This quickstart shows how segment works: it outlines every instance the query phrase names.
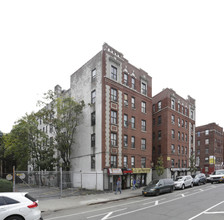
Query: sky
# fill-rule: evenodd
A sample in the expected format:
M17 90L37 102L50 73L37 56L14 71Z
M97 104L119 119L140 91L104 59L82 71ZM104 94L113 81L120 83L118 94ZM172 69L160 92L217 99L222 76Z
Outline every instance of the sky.
M171 88L179 95L185 99L189 95L196 100L196 126L202 125L214 122L224 128L224 102L222 98L223 94L224 52L224 0L218 0L123 0L37 0L9 0L0 2L0 117L0 130L5 133L10 132L14 123L26 114L37 110L36 104L49 89L53 90L58 83L64 89L69 89L71 75L84 64L101 50L105 42L123 54L126 59L133 65L146 71L152 78L152 92L153 96L160 92L165 88Z

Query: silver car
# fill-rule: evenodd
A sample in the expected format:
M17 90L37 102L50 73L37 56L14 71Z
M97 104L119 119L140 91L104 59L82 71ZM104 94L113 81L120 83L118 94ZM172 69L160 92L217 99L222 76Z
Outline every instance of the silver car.
M187 187L193 187L193 178L189 175L185 176L178 176L175 181L174 183L175 187L175 189L185 189Z

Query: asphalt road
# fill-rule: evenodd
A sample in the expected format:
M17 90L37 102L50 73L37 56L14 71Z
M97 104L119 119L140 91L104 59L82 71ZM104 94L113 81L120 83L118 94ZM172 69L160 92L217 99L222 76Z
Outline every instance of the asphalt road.
M95 220L117 219L122 220L134 220L138 219L145 220L193 220L224 220L224 184L211 184L209 183L201 186L197 186L183 190L176 190L172 193L163 194L158 196L143 197L137 197L135 198L91 206L85 206L75 209L64 210L53 213L43 213L44 220L82 220L86 219Z

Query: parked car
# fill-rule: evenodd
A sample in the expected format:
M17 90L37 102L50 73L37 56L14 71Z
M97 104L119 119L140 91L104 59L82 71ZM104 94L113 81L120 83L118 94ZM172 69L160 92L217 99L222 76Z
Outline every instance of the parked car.
M200 173L198 174L194 177L193 182L194 185L198 185L198 186L202 184L205 184L207 181L207 179L204 173Z
M171 179L162 179L158 180L154 180L150 182L147 186L143 188L142 195L146 196L147 195L154 195L158 196L159 194L169 192L173 192L174 188L174 181Z
M193 187L193 178L189 175L185 176L180 176L176 177L176 181L174 182L176 190L177 189L185 189L187 187Z
M224 169L219 169L221 170L217 170L213 172L214 173L210 175L210 179L209 179L212 184L215 183L217 183L224 182Z
M41 212L38 206L38 201L32 197L27 193L23 193L15 192L17 193L10 192L12 193L0 193L0 219L3 220L25 220L23 219L30 220L42 220L41 213Z

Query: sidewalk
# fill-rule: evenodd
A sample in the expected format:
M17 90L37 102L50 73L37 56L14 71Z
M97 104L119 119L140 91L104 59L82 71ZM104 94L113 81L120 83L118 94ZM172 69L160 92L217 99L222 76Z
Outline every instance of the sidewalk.
M84 195L65 197L67 198L57 198L43 199L39 199L39 207L42 212L52 211L56 211L66 209L68 209L80 207L86 205L91 205L95 204L106 203L112 201L116 201L134 197L141 196L142 194L142 188L134 190L129 189L123 190L122 189L122 193L115 194L114 192L107 192L99 194Z

